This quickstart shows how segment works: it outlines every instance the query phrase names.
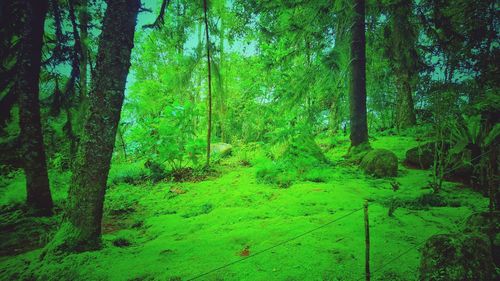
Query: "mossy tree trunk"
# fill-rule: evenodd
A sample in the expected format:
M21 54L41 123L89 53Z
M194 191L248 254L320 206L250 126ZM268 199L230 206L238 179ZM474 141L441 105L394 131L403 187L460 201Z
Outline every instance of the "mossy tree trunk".
M412 92L412 86L418 78L419 60L419 56L416 47L418 33L415 29L412 23L412 18L413 0L398 0L389 5L389 17L387 45L385 52L391 62L392 68L398 80L396 99L396 109L395 124L398 129L402 129L414 126L416 122Z
M354 4L354 8L353 23L351 29L351 58L350 97L350 125L351 131L350 135L351 143L351 147L355 147L368 142L367 114L366 109L366 56L365 45L366 41L365 34L365 0L356 0Z
M99 40L99 45L95 72L96 76L92 83L93 92L89 97L89 106L73 171L72 181L69 192L65 219L57 235L47 249L56 252L85 251L99 248L101 240L101 225L106 184L122 106L126 81L130 65L131 50L132 50L137 13L140 6L140 0L109 0L103 23L102 33Z
M89 20L88 5L87 0L80 0L77 7L78 11L78 15L80 30L81 59L79 64L80 70L79 72L80 76L80 99L86 98L88 90L87 90L88 56L88 28Z
M27 199L27 205L34 210L35 215L51 215L53 204L49 187L49 184L40 116L39 91L39 82L41 65L44 28L45 17L48 9L48 1L39 0L39 1L25 1L26 13L24 19L24 25L18 59L17 74L14 89L19 99L20 133L22 150L20 154L22 158L23 166L26 177Z
M395 121L397 129L403 129L411 127L416 125L416 119L412 94L412 88L409 79L408 75L402 75L398 86L396 100L396 112Z

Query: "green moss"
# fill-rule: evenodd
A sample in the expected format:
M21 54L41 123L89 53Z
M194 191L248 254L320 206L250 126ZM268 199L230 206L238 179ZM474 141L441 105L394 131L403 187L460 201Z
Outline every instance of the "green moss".
M393 177L397 176L398 166L398 160L395 154L389 150L383 149L376 149L367 153L362 159L360 166L364 171L366 173L378 177Z
M133 163L112 163L108 178L108 185L116 185L121 183L134 184L138 184L144 182L148 177L148 171L144 166L144 162L140 161Z
M295 181L293 188L280 189L258 180L256 175L262 159L255 160L262 151L248 155L258 166L235 165L239 159L236 147L235 155L221 162L220 166L215 166L220 175L203 181L178 183L160 182L154 185L143 183L139 185L119 184L108 189L106 195L103 243L103 249L96 251L69 255L63 259L35 266L40 249L0 259L0 279L16 279L31 266L31 272L41 280L139 280L143 278L153 280L187 279L242 258L241 253L248 246L250 255L327 223L362 206L364 199L370 199L371 246L372 270L376 269L396 255L412 248L404 257L404 261L390 264L373 276L373 280L406 280L406 276L417 276L420 259L417 244L435 234L458 231L462 220L473 212L487 209L487 199L469 189L459 188L454 184L446 182L440 194L447 202L458 201L460 206L437 206L423 197L431 190L424 189L430 177L427 171L412 170L401 167L397 180L400 188L395 193L391 185L392 180L367 177L355 167L339 165L313 167L304 177L325 179L325 182ZM363 214L358 212L333 224L254 257L205 276L199 280L336 280L356 280L363 277L364 255ZM405 148L412 143L404 138L388 136L372 140L373 147L391 149L398 155L404 155ZM396 209L392 218L388 216L388 202L391 198L406 202L424 201L430 203L424 208L401 206ZM336 162L347 151L348 143L331 149L326 155ZM130 212L110 214L114 205L134 209ZM114 244L121 239L126 239L130 245L121 247Z

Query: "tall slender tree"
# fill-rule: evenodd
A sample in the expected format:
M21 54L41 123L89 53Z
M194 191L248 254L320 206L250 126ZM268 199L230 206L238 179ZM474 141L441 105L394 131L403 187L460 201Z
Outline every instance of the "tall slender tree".
M77 156L73 168L73 175L68 197L67 207L64 221L54 240L48 246L49 252L68 251L83 251L99 248L101 239L101 225L106 184L124 97L124 91L130 64L131 51L133 47L133 43L136 20L140 4L140 0L107 0L108 5L103 22L102 33L99 40L97 62L95 71L96 75L92 82L92 93L89 97L89 106Z
M208 13L207 0L204 0L204 21L205 25L206 45L207 54L208 80L208 119L207 124L208 122L207 135L207 145L206 166L208 167L210 163L211 143L212 116L212 102L211 79L211 68L210 45L209 27L208 20Z
M366 56L365 17L365 0L354 0L354 8L353 21L351 29L351 66L350 89L350 130L351 147L355 147L368 142L367 114L366 111Z
M48 0L41 0L39 1L26 1L25 6L24 25L19 54L17 60L17 74L14 87L14 90L19 98L19 102L21 153L24 171L26 176L27 202L28 206L32 208L37 215L51 215L53 204L49 187L49 183L40 116L39 91L39 85L45 17L48 9Z

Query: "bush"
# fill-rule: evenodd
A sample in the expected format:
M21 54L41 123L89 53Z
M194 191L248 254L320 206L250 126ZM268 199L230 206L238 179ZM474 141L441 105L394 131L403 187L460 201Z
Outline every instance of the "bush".
M165 171L165 169L164 165L155 161L151 160L147 160L145 164L144 165L148 170L149 177L153 183L159 182L160 181L166 178L167 174Z
M135 185L142 183L147 180L148 174L141 161L134 163L113 163L108 177L108 185L117 185L121 183L125 183Z
M304 180L314 182L327 182L330 177L330 173L332 172L327 169L317 168L315 168L305 173L304 178Z
M388 207L388 215L392 216L398 207L407 208L413 210L425 210L431 207L460 207L461 205L460 201L446 199L444 196L434 192L432 193L427 193L423 194L416 198L412 199L404 199L392 198L383 202L384 206Z
M283 188L287 188L296 180L326 181L327 177L325 173L321 168L326 168L328 161L317 144L314 141L312 137L304 134L299 135L291 138L285 143L275 144L273 149L271 149L267 159L264 160L258 165L256 177L261 182L275 184Z

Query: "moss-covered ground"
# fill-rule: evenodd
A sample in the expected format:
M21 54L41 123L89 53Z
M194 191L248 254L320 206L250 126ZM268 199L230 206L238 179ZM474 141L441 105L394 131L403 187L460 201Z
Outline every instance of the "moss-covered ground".
M341 139L326 154L332 164L322 168L322 182L298 181L285 189L256 180L258 163L243 161L239 153L214 165L215 172L203 181L176 183L164 181L153 184L148 181L128 183L116 179L107 190L103 228L103 250L70 255L59 261L39 263L40 247L49 240L61 215L51 219L26 217L15 203L23 200L24 185L22 174L15 174L10 178L2 179L1 200L1 235L0 280L19 279L34 271L39 280L188 280L200 276L197 280L364 280L364 231L362 206L365 199L369 201L372 280L413 280L417 278L421 243L434 234L458 231L463 220L473 212L487 209L487 199L456 183L446 182L440 197L429 196L430 171L407 169L401 164L406 150L417 145L413 137L382 136L371 140L372 147L388 149L396 153L400 162L397 178L376 179L366 176L355 166L343 163L342 158L348 148L348 139ZM69 175L52 172L51 176L54 195L57 203L62 204ZM130 169L134 165L115 163L110 176L116 178L122 169ZM252 152L246 152L245 157L253 158ZM392 216L388 215L390 207L394 205ZM400 186L397 191L392 190L395 185ZM314 232L307 232L327 224ZM223 267L238 260L242 261Z

